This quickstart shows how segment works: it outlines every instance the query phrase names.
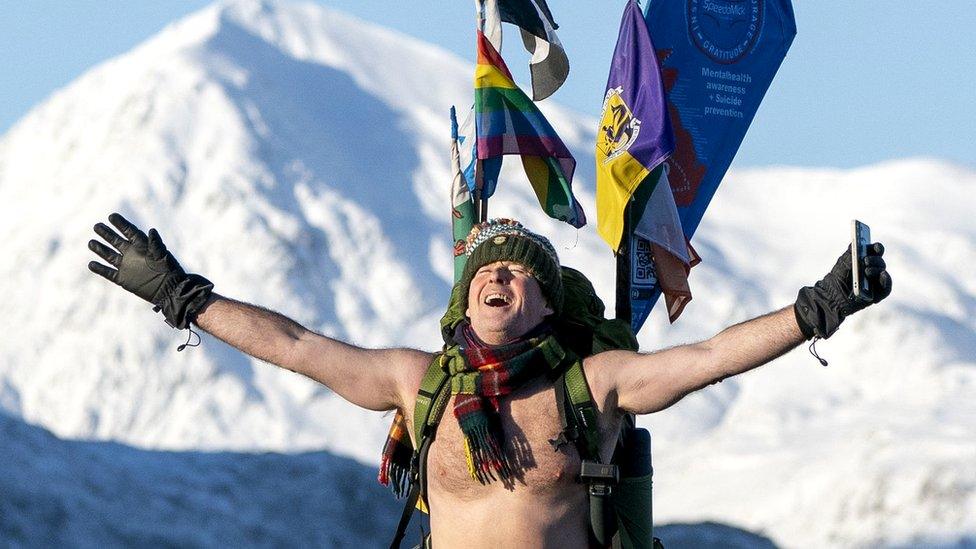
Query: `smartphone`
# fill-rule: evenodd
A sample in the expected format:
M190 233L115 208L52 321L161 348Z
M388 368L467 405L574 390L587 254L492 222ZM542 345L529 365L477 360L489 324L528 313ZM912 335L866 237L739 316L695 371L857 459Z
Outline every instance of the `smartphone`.
M853 294L855 298L864 301L871 301L871 289L864 275L863 268L863 260L867 253L867 248L871 244L870 227L856 219L852 223L851 256Z

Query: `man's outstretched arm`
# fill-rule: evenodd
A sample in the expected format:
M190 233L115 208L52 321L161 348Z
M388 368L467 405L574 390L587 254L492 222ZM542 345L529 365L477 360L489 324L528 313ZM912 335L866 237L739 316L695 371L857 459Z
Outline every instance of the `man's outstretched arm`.
M264 308L213 294L210 300L196 316L194 322L205 331L251 356L303 375L325 385L350 402L364 408L382 411L394 409L403 405L401 394L417 392L412 385L418 382L431 358L431 354L411 349L364 349L314 332L281 314Z
M212 292L213 285L202 276L186 273L162 242L158 233L152 228L147 235L117 213L108 218L118 232L99 222L94 230L108 245L93 239L88 245L107 265L94 261L88 264L90 270L155 305L155 310L162 312L168 325L182 329L193 322L209 333L250 355L307 376L322 383L352 403L372 410L389 410L403 405L406 395L415 393L431 355L419 351L400 349L373 350L360 348L317 334L276 312L219 296Z
M650 413L667 408L688 394L711 384L758 367L786 353L807 339L830 337L847 316L887 297L891 290L891 280L882 257L884 249L880 244L873 244L864 260L864 272L875 291L872 301L859 301L852 296L850 252L842 254L829 274L813 286L802 288L794 305L730 327L706 341L646 354L623 351L607 352L592 358L587 365L587 374L592 383L614 397L616 407L621 411L640 414Z
M587 370L588 376L597 376L616 393L617 408L628 413L645 414L665 409L687 395L708 385L758 367L784 354L804 341L791 306L727 328L707 341L672 348L648 354L642 354L629 351L611 351L598 356L599 362Z

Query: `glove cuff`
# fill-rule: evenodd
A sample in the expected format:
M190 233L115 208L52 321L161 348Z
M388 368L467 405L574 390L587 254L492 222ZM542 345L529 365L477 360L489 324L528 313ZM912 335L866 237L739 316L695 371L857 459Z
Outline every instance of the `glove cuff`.
M794 310L798 325L806 339L810 339L816 336L825 339L833 335L846 317L858 310L858 305L847 295L844 287L833 274L829 274L812 287L808 286L801 289L794 305Z
M183 277L170 277L153 299L154 310L163 313L166 323L177 329L185 329L192 322L211 296L214 285L208 279L196 274L190 274Z
M814 289L809 286L804 286L796 296L796 301L793 305L793 313L796 317L796 323L800 326L800 330L803 334L803 338L809 341L817 334L816 326L820 323L820 317L813 302L812 295Z
M816 316L809 304L807 299L804 294L804 290L810 290L810 287L805 287L800 290L797 299L793 306L796 321L803 335L805 340L810 340L816 335L815 328Z
M806 286L800 290L794 308L798 324L804 337L808 340L816 336L825 339L829 338L839 327L845 316L832 302L824 289L818 285L813 287Z

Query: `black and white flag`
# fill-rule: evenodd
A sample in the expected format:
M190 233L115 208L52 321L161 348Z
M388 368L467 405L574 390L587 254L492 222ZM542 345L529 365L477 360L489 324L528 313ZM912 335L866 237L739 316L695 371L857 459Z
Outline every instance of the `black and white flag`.
M539 101L552 95L567 78L569 70L568 58L555 32L558 27L554 20L545 0L476 0L479 10L480 27L497 51L501 52L501 37L500 22L506 22L519 27L526 50L531 53L530 67L533 101Z

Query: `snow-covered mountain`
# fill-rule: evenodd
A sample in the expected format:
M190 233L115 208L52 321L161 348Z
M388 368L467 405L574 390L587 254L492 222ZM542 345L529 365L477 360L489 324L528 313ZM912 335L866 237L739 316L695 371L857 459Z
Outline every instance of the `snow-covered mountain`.
M323 452L307 452L290 454L141 450L111 442L61 440L45 430L0 413L0 462L5 464L0 473L0 539L5 547L136 547L153 546L206 547L387 547L403 508L375 480L375 467ZM698 549L768 549L776 547L768 538L726 525L707 523L666 525L654 531L674 547L694 547ZM407 532L405 547L418 542L429 528L425 521L414 520Z
M5 465L0 474L0 544L6 547L254 547L376 547L389 540L401 507L375 479L375 468L322 451L289 454L143 450L110 442L60 440L44 430L0 413L0 457Z
M90 226L117 210L144 227L156 226L184 266L215 281L218 292L276 309L318 330L361 345L437 348L437 320L446 302L452 270L449 222L449 107L470 105L472 65L437 48L313 4L249 0L213 6L174 24L131 52L95 68L45 101L0 138L0 241L6 242L0 270L0 313L8 334L0 342L0 409L65 439L114 442L129 461L154 460L157 452L329 452L373 466L391 417L355 409L321 386L246 357L206 336L201 347L175 353L184 336L167 328L146 304L88 273ZM797 288L821 277L846 246L850 218L866 220L885 244L895 292L885 303L851 318L834 338L817 345L831 367L823 368L801 348L770 365L695 394L670 410L641 419L654 430L657 521L733 523L790 547L960 546L976 542L976 277L976 224L972 219L975 172L933 160L913 159L845 171L780 168L731 171L694 239L704 261L690 277L695 299L674 327L656 310L639 338L645 350L706 338L729 325L793 302ZM516 217L551 237L566 264L584 269L608 303L613 294L612 258L591 226L578 231L545 218L514 160L506 164L505 183L491 203L492 214ZM574 188L594 221L592 145L596 122L548 102L542 108L580 161ZM44 459L57 468L61 453L54 451ZM3 430L7 437L23 436L20 427Z

